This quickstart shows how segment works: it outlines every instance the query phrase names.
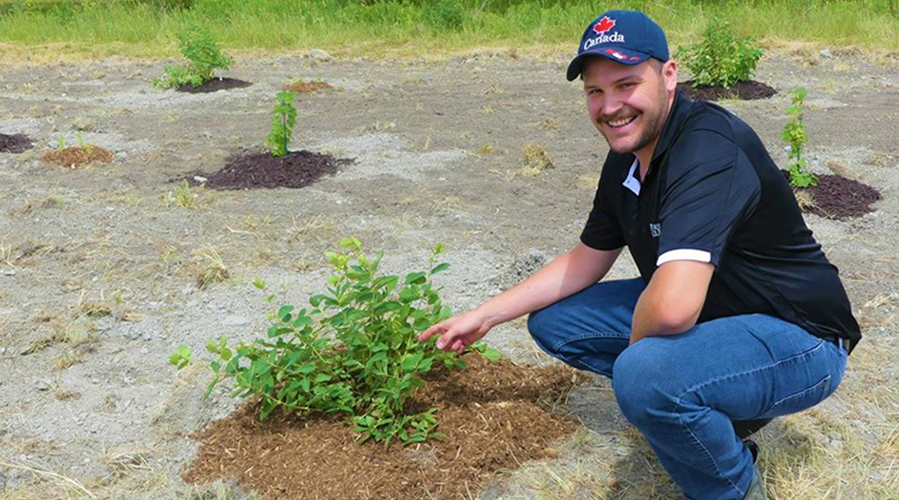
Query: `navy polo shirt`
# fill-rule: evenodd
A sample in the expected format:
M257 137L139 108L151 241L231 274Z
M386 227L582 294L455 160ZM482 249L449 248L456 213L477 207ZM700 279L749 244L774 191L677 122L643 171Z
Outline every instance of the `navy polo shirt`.
M657 266L680 259L712 263L715 269L698 322L736 315L764 313L795 324L821 338L839 337L852 339L852 347L862 338L836 267L829 262L804 221L789 184L767 152L760 139L747 124L723 108L707 102L693 102L678 92L644 180L639 180L639 166L635 155L610 152L604 164L594 203L580 240L593 249L610 250L627 246L645 282L649 282Z

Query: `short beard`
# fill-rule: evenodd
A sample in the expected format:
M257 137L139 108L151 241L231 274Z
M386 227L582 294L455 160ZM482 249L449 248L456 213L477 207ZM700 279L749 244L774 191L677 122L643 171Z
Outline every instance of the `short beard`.
M661 102L660 109L656 110L652 113L643 112L641 116L646 121L646 125L635 146L626 150L619 151L612 148L611 142L607 137L606 140L611 150L618 154L629 154L642 149L654 141L661 133L664 127L666 118L667 98L667 93L663 81L659 87L659 101Z

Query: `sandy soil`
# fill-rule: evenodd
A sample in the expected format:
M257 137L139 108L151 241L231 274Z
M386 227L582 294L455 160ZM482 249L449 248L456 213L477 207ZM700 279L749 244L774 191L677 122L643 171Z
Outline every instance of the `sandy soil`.
M177 474L196 449L185 434L229 412L234 404L223 391L201 400L207 374L198 368L177 374L166 362L174 347L184 343L201 356L205 341L220 335L248 339L263 332L268 305L250 283L259 276L287 303L302 303L321 288L328 266L322 254L346 235L358 236L370 250L384 250L387 271L404 272L425 266L428 245L442 240L451 269L442 278L447 303L459 311L475 306L574 246L591 203L606 145L589 123L578 86L564 81L564 61L532 61L486 53L440 62L315 61L298 57L240 59L228 76L255 82L248 88L194 95L152 89L164 63L116 60L77 64L0 66L0 133L28 133L38 147L21 155L0 154L0 373L0 498L243 498L246 494L227 485L185 486ZM790 87L807 86L809 154L816 171L838 173L879 187L884 197L873 214L843 223L810 216L806 219L841 272L866 338L850 361L849 372L838 393L816 409L772 424L762 435L763 465L774 498L881 498L899 497L899 412L896 310L899 300L897 161L899 157L899 72L895 63L874 63L850 53L827 58L784 53L767 56L754 76L782 93L765 101L724 103L755 128L780 164L786 161L780 136ZM560 447L560 458L511 471L479 495L484 498L673 498L675 492L644 444L617 412L607 380L598 380L573 392L568 408L584 422L583 430ZM168 181L189 172L214 173L231 151L263 145L276 90L296 79L323 80L336 88L301 97L294 146L356 160L336 175L302 190L219 192L197 188L194 209L171 203L176 185ZM59 143L78 144L77 130L85 141L114 151L114 163L74 171L39 162L39 156ZM516 362L550 363L530 340L521 320L495 329L487 338ZM544 148L555 166L534 176L523 175L522 151L529 142ZM213 248L231 275L226 281L198 289L197 277L209 263ZM630 277L637 271L628 257L614 267L612 278Z

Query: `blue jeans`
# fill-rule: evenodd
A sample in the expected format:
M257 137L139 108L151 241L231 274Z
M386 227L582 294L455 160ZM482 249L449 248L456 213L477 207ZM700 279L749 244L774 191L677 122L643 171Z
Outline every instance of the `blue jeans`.
M762 314L743 315L707 321L679 335L648 337L628 348L633 311L645 285L641 279L601 282L530 315L528 322L529 332L544 351L574 367L610 377L617 402L624 416L645 436L661 464L688 497L695 500L739 500L745 497L754 473L751 451L735 433L732 421L766 419L797 412L816 405L835 391L843 377L848 352L831 342L821 340L793 324Z

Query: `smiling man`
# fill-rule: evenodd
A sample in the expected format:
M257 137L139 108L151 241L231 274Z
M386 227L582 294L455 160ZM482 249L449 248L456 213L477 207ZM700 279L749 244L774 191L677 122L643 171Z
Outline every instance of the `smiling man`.
M460 351L482 337L495 325L531 312L527 329L545 352L575 367L608 376L623 415L644 435L664 467L690 500L757 500L767 498L756 469L754 444L741 438L747 430L776 417L813 407L834 392L843 378L848 354L862 337L836 268L830 264L804 222L789 185L750 126L722 108L705 102L692 102L676 91L678 65L671 59L663 30L640 12L609 11L590 23L566 75L570 81L582 77L589 116L610 147L589 218L576 246L521 283L475 309L433 326L421 334L420 341L439 334L439 348ZM631 280L601 281L626 245L641 275Z

